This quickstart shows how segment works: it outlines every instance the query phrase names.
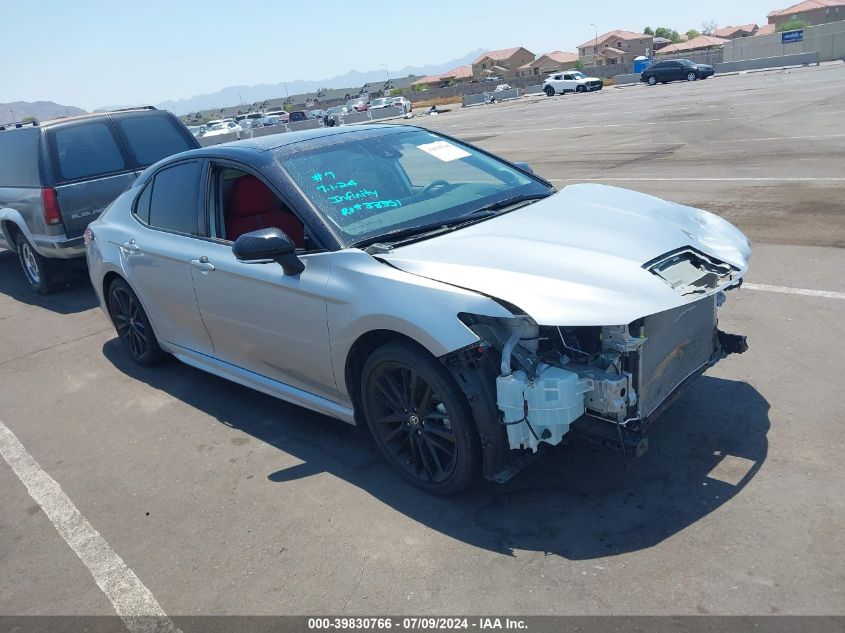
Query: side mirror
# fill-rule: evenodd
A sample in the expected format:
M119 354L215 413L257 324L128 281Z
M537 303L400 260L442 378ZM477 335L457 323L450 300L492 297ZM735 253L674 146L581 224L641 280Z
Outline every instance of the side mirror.
M514 162L513 164L518 168L533 175L534 173L533 169L532 169L528 163L524 162Z
M244 234L237 238L232 247L233 254L239 261L247 263L267 263L276 262L281 265L286 275L299 275L304 269L304 264L295 254L295 246L293 242L284 232L277 228L266 228Z

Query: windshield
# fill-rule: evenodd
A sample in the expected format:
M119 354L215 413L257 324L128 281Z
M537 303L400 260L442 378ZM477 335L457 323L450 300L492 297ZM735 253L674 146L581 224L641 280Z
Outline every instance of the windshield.
M328 146L291 155L282 155L277 160L324 217L339 230L346 244L372 240L381 235L415 227L439 226L466 220L468 215L490 205L522 196L539 197L553 193L553 188L506 164L465 145L424 130L409 130L373 137L334 143Z
M585 78L587 76L580 72L575 71L577 72L572 72L572 75L577 79Z
M379 98L372 101L372 105L377 106L378 106L390 103L390 100L385 98Z

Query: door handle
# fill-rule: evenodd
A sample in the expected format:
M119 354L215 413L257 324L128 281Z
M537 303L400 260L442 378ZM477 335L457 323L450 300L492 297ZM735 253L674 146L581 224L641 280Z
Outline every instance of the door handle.
M139 253L141 251L141 247L136 243L134 239L129 241L122 244L122 249L131 254Z
M215 266L210 262L206 256L202 256L200 259L191 259L191 265L195 268L204 272L210 272L215 270Z

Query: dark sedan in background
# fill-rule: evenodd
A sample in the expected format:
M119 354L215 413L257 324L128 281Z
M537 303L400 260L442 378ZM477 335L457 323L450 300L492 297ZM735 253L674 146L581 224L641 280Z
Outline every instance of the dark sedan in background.
M714 66L705 64L696 64L689 60L668 60L658 62L644 70L641 74L641 81L653 86L659 82L664 84L670 81L682 80L691 81L698 79L706 79L714 74Z

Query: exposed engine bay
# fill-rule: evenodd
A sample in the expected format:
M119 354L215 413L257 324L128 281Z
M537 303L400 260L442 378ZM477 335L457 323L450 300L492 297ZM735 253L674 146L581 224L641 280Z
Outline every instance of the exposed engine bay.
M647 449L643 431L679 394L685 385L729 353L740 353L747 349L745 337L727 334L717 329L717 310L724 300L724 292L716 292L670 310L640 318L626 325L592 326L539 326L528 316L511 319L497 319L463 314L461 318L482 340L496 360L495 392L500 424L505 428L510 451L537 453L543 444L556 445L574 434L637 456ZM687 274L684 283L696 287L696 280L719 278L724 282L731 271L708 271L691 282Z

